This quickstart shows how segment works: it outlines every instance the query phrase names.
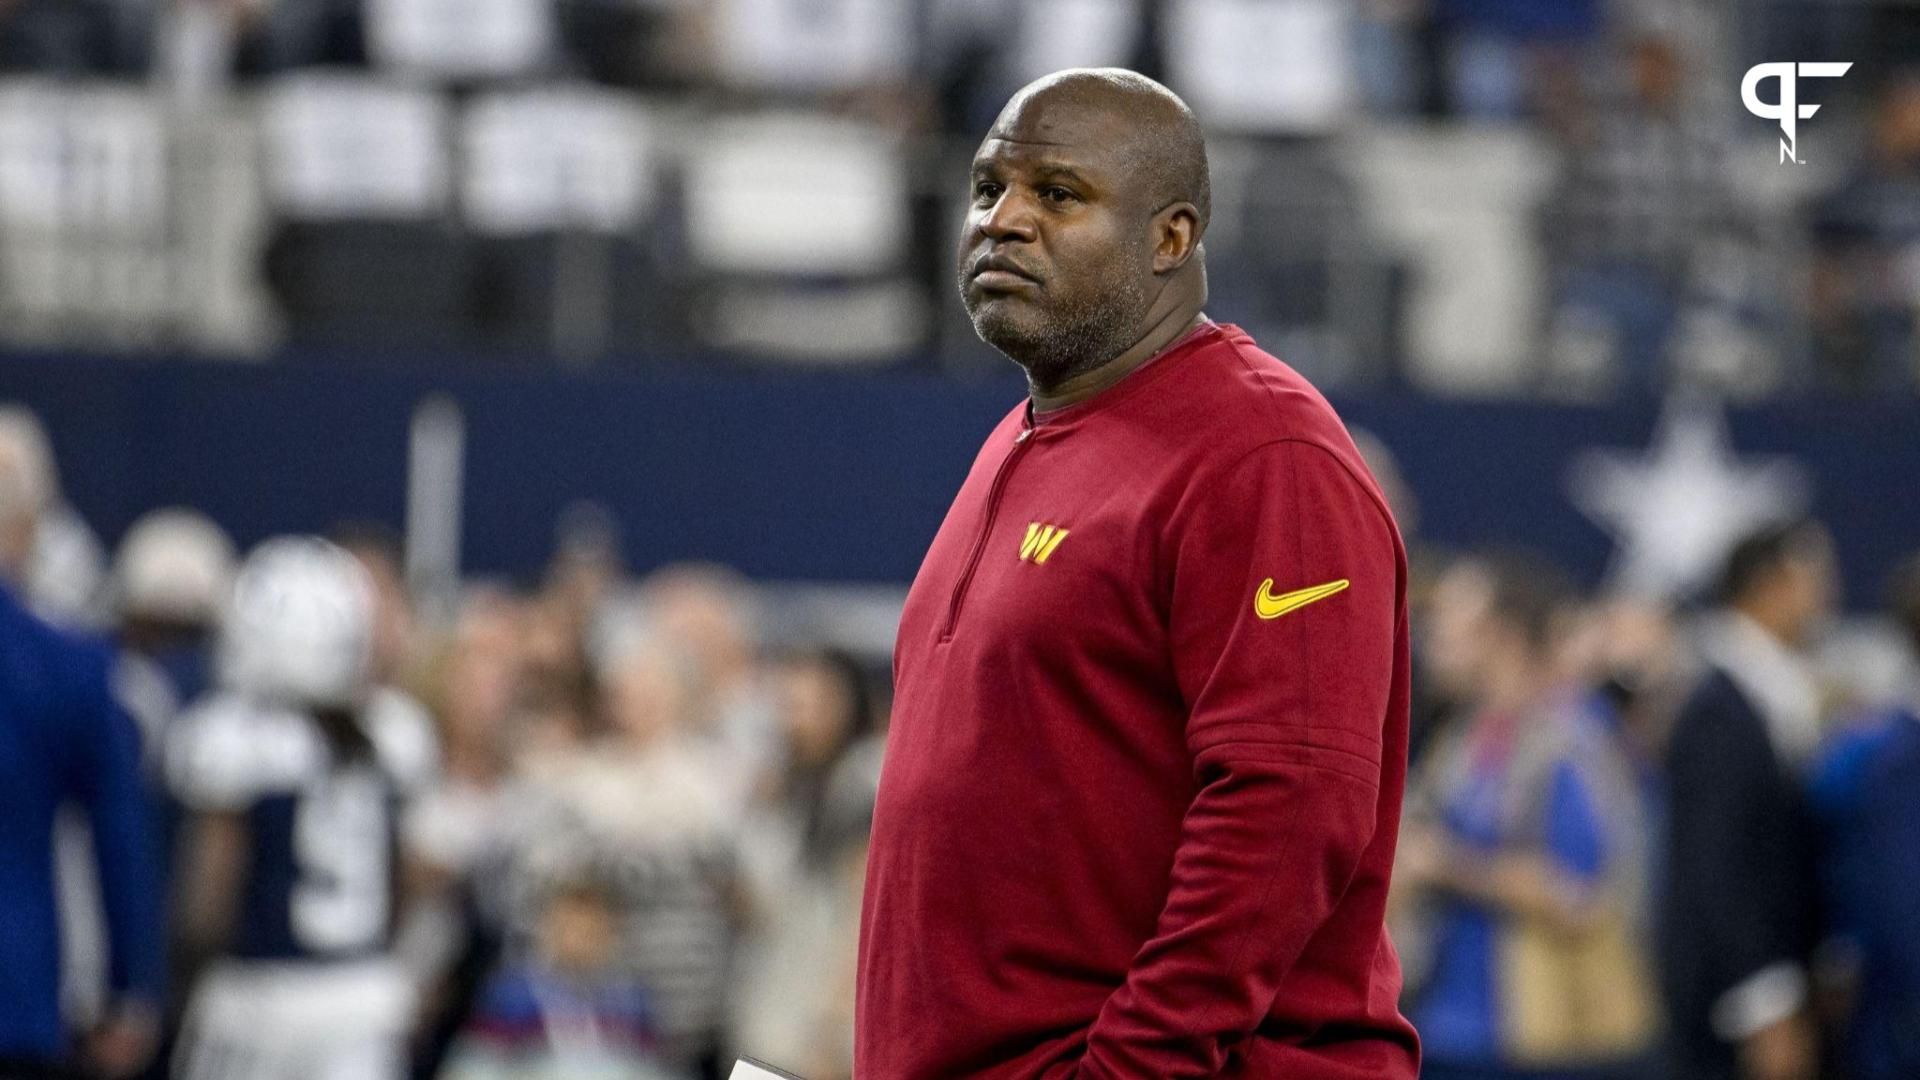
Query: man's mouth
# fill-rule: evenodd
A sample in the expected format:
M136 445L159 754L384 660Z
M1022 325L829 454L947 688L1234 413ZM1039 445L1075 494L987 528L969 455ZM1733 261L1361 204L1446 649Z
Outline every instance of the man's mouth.
M1034 280L1016 272L1001 270L987 270L975 275L973 281L976 286L987 291L1011 291L1036 285Z
M1038 285L1038 278L1024 270L1017 262L1003 255L991 254L976 259L973 265L971 280L976 286L989 291L1009 291Z

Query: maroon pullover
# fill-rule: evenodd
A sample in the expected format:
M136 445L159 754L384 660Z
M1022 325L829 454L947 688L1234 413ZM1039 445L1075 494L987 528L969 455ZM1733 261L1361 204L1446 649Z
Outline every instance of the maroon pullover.
M1114 387L1033 423L1023 402L988 437L927 554L906 601L895 654L896 697L874 825L862 923L856 1025L858 1080L1256 1077L1277 1080L1414 1080L1418 1039L1397 1008L1401 971L1382 923L1403 787L1409 702L1405 553L1382 497L1335 412L1308 383L1233 326L1206 324Z

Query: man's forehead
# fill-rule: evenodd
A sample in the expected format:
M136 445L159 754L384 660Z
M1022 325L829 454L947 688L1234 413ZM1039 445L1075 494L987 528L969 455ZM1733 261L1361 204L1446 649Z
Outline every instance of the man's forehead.
M1095 172L1108 163L1114 151L1126 144L1126 130L1114 126L1110 116L1083 108L1047 108L1043 105L1022 109L1017 99L1002 115L977 149L975 164L991 161L1028 166L1054 166Z
M1072 171L1091 175L1106 172L1107 156L1098 144L1004 139L989 135L982 143L973 158L973 166L977 169L989 166L1002 166L1039 172L1050 171Z
M1101 145L1125 129L1124 119L1110 102L1092 100L1086 93L1072 93L1057 86L1022 92L1011 100L996 119L987 136L988 140L1058 146Z

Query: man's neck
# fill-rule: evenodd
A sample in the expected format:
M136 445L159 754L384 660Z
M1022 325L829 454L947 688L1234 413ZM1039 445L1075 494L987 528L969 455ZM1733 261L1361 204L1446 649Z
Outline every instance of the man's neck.
M1135 344L1100 366L1073 376L1050 388L1041 388L1028 379L1033 412L1039 413L1062 409L1089 399L1113 386L1191 331L1208 321L1197 304L1181 306L1156 321Z

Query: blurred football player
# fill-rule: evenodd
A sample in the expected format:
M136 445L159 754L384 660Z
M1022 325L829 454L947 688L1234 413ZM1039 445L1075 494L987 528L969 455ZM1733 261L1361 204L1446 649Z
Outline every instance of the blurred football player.
M217 660L221 690L188 712L169 748L169 780L191 813L180 868L179 949L191 993L175 1074L188 1080L383 1080L403 1075L405 1027L412 1012L411 991L389 952L401 893L397 822L404 797L427 774L432 742L402 699L376 691L371 676L374 597L366 572L349 553L316 538L284 538L263 543L241 568L225 618Z

